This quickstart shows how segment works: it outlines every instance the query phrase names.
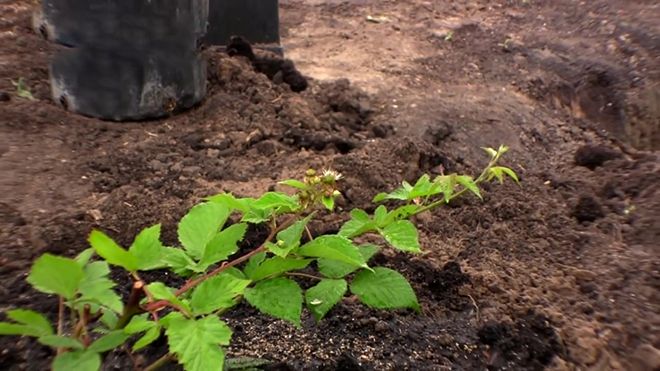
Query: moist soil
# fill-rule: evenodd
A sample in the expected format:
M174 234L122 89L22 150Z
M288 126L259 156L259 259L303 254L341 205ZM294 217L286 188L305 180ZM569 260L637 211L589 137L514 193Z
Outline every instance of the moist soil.
M87 247L86 237L92 228L100 228L126 246L142 228L162 222L165 243L176 243L176 221L200 198L224 191L247 197L278 187L277 180L301 176L307 168L335 168L345 176L337 213L325 215L311 227L314 234L335 232L352 207L372 209L371 197L425 173L478 172L487 161L479 146L510 146L503 163L519 173L522 184L486 185L483 201L469 197L416 219L424 252L414 257L384 249L373 263L398 269L412 282L424 311L373 311L346 297L319 325L305 312L301 330L263 315L243 304L228 314L227 321L235 332L227 356L269 359L272 370L479 370L538 370L542 369L651 370L660 368L659 308L660 170L659 156L660 9L655 1L420 1L281 1L283 43L287 55L308 79L308 88L299 93L257 71L247 58L230 57L211 47L205 51L209 66L209 93L203 104L189 111L156 121L119 123L104 122L69 113L50 100L47 63L55 47L30 29L32 2L13 0L0 5L0 311L25 306L56 317L56 299L33 291L24 280L33 260L45 252L72 256ZM0 370L46 370L54 353L30 339L0 337ZM135 369L161 356L167 346L163 340L132 359L120 350L106 356L105 369ZM17 97L11 81L23 76L36 100ZM265 232L255 227L246 238L244 249L257 245ZM146 278L178 283L165 273L156 272ZM127 278L117 274L122 294L127 294Z

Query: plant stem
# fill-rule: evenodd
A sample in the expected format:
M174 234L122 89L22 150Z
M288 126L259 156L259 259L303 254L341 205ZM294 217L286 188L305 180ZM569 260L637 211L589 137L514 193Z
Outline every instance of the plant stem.
M63 330L64 314L65 316L64 309L64 299L61 295L59 298L58 313L57 331L57 335L60 336L63 334ZM56 351L58 355L62 353L64 350L64 348L58 347Z
M221 273L226 270L242 263L248 260L253 256L265 251L267 248L267 242L271 241L279 231L287 228L297 220L298 215L292 215L292 217L288 219L283 223L272 229L268 236L259 247L240 257L228 263L223 264L211 271L194 279L189 280L180 288L174 294L178 296L190 290L206 280ZM164 300L152 302L145 307L146 311L152 312L163 308L169 305L169 301Z
M323 280L324 278L317 276L309 274L298 272L286 272L285 275L290 276L295 276L307 278L317 280Z
M172 360L173 358L172 354L169 353L164 355L143 369L143 371L154 371L158 369L166 364Z
M123 312L121 317L117 320L116 329L123 329L129 322L133 316L141 311L139 303L144 292L144 281L137 281L133 283L130 295Z

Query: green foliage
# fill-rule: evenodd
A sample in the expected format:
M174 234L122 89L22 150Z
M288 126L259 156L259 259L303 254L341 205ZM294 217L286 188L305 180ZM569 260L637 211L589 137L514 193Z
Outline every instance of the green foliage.
M307 290L305 296L307 307L313 315L317 321L320 321L342 298L347 290L347 282L342 279L323 279L315 286Z
M20 77L17 81L11 80L12 86L13 84L16 88L16 95L22 98L24 98L30 100L36 100L30 91L23 77Z
M371 307L381 309L411 308L417 311L421 310L414 292L407 280L399 273L393 270L382 267L375 267L373 271L363 270L358 273L351 283L350 289L362 302Z
M384 247L408 253L419 253L421 249L418 232L411 217L443 205L464 194L482 198L480 183L508 178L520 182L514 171L497 163L508 147L501 146L497 149L483 148L491 158L479 177L458 174L424 175L412 183L405 181L391 193L379 193L373 200L381 204L371 213L355 208L336 234L313 236L308 226L315 216L333 210L339 193L337 185L342 175L330 170L308 170L302 180L286 180L280 183L292 192L268 192L256 198L240 198L228 193L218 194L193 207L179 222L177 230L180 246L165 246L161 241L161 225L157 224L142 230L126 250L103 232L94 229L89 236L90 247L73 259L46 254L36 260L27 279L34 288L42 292L59 296L62 314L56 331L45 316L29 310L15 309L7 312L8 322L0 322L0 335L34 336L40 343L58 349L53 365L54 370L99 370L104 353L129 343L133 352L141 351L165 334L170 349L162 359L174 358L187 370L250 369L264 364L262 360L225 360L224 346L229 345L232 332L220 317L243 300L263 313L301 327L304 303L309 313L319 322L342 300L348 290L367 306L378 309L410 309L419 312L421 308L412 287L400 273L385 267L369 268L368 261ZM167 269L186 280L182 286L175 288L158 281L148 282L141 277L142 271ZM115 291L116 282L111 279L111 264L133 280L126 303ZM250 224L262 224L269 228L268 237L256 245L250 239L244 240ZM315 279L314 285L303 292L298 280ZM362 244L356 239L365 235L379 244ZM251 250L236 258L240 246Z
M253 306L263 313L285 320L292 323L297 327L301 326L302 301L303 303L302 291L296 282L286 278L280 277L259 282L252 288L245 289L244 298Z

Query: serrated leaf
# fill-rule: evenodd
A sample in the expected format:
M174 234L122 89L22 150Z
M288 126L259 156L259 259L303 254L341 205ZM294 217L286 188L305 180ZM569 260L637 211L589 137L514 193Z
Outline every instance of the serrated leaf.
M136 258L139 270L150 270L163 268L167 264L163 261L164 247L160 240L161 230L161 225L158 224L141 231L136 237L129 249L129 252Z
M334 197L323 196L321 200L322 203L327 210L332 211L334 210L335 201Z
M275 257L264 260L257 268L249 272L248 276L252 281L257 281L283 273L304 268L313 260L309 259L302 259L288 258Z
M299 254L309 257L323 258L340 261L358 267L367 267L365 262L357 247L348 238L337 235L325 235L316 238L302 246L299 250Z
M475 195L480 198L482 198L479 188L475 182L474 181L472 177L464 175L461 175L456 177L456 181L461 185L467 189L469 191Z
M127 340L130 335L126 334L123 330L116 330L108 333L103 336L92 343L88 348L89 350L100 353L115 349L121 345Z
M286 278L280 277L259 282L255 287L246 289L244 295L245 299L253 306L263 313L285 320L292 323L297 327L301 327L302 297L302 291L296 282Z
M130 335L142 332L157 326L157 323L148 319L150 314L145 314L133 316L128 324L124 328L123 330L125 333Z
M51 335L47 335L37 338L38 342L44 345L49 346L55 348L65 348L76 349L76 350L85 348L81 342L74 338L65 336Z
M7 311L7 317L18 323L0 322L0 335L20 335L36 337L54 334L53 330L46 317L39 313L30 310L18 309Z
M136 341L132 348L134 352L144 348L152 343L157 340L160 336L161 331L160 327L154 326L156 327L149 328L141 338Z
M291 187L302 190L308 189L310 187L304 183L298 180L292 179L287 179L289 180L280 181L279 184L285 185Z
M390 224L380 231L381 235L384 237L386 241L398 250L410 252L420 252L421 248L419 243L418 232L414 224L407 220L400 220Z
M257 254L256 254L250 258L247 264L245 265L244 272L249 278L253 273L265 259L266 258L266 254L265 252L261 252Z
M170 352L177 355L178 362L184 365L186 371L216 371L222 368L224 364L224 352L219 345L228 345L231 338L232 332L228 326L216 316L208 316L198 320L188 319L179 313L173 313L168 316L166 331Z
M286 194L278 192L268 192L263 194L260 198L253 202L251 206L256 209L267 210L277 210L283 212L290 212L296 210L300 207L298 200L295 196L290 196Z
M78 300L83 302L90 301L108 308L117 313L122 313L123 309L123 304L120 297L112 289L116 284L108 278L110 271L108 264L103 261L96 261L87 265L84 270L84 277L79 286L79 291L82 295Z
M182 245L190 256L196 260L201 258L208 243L214 238L229 216L231 211L228 207L216 202L209 202L196 205L183 217L178 226L178 238Z
M489 181L493 179L494 178L496 178L501 185L504 181L503 177L503 173L501 169L497 167L493 167L489 169L489 174L487 180Z
M517 183L519 183L519 179L517 175L512 169L505 167L496 167L498 170L499 171L505 174L515 181Z
M59 354L54 360L52 367L52 371L98 371L101 366L101 358L99 354L95 352L87 350L79 350L77 351L67 352Z
M108 310L104 310L102 315L100 319L101 323L105 325L106 327L110 329L115 328L118 321L118 316L113 312Z
M374 212L374 221L379 228L381 228L385 226L386 219L388 214L387 209L384 205L379 205Z
M422 197L427 197L432 196L441 192L441 187L436 184L431 182L428 174L423 174L418 180L408 196L408 200L411 200Z
M456 182L456 174L450 175L442 175L435 178L435 183L439 185L444 198L444 202L449 202L454 194L454 190Z
M420 312L420 308L415 294L412 288L406 279L399 273L393 270L382 267L375 267L373 271L363 270L358 273L351 283L350 288L352 293L356 295L363 303L372 308L382 309L410 308Z
M88 239L89 242L99 256L105 259L110 264L119 266L131 272L137 271L138 267L138 263L136 257L121 247L111 238L99 230L93 230Z
M300 246L300 242L306 226L313 215L309 215L303 219L299 220L287 228L279 232L276 237L278 242L276 243L267 243L268 249L276 255L283 258L287 256L292 250L297 248Z
M163 262L169 267L178 275L184 276L197 268L197 264L188 256L184 250L177 248L164 248L163 253Z
M87 248L77 255L75 259L78 264L82 267L84 267L89 261L93 255L94 253L94 249L92 248Z
M334 260L320 258L317 261L319 272L326 277L333 278L342 278L358 269L356 266L342 262ZM365 263L369 261L379 250L378 246L370 244L359 246L360 253L364 259Z
M238 242L242 240L247 229L247 224L243 223L239 223L230 226L218 233L207 245L204 251L202 258L197 266L197 270L201 272L205 271L209 266L218 262L225 260L237 251L238 251Z
M147 289L153 297L157 300L164 300L176 305L181 308L190 312L189 306L184 302L174 295L174 289L167 286L161 282L154 282L146 286Z
M325 279L320 281L317 285L307 290L305 297L308 308L318 322L320 321L343 297L347 290L347 284L345 280L341 279L336 280L330 279Z
M207 201L216 203L220 204L224 206L230 210L230 212L234 210L238 210L244 213L248 211L250 202L255 201L251 198L237 198L233 195L229 193L222 193L206 198Z
M50 294L58 294L70 300L73 298L84 275L82 267L74 260L67 258L56 256L46 253L36 260L31 270L27 280L34 288L42 292Z
M225 308L229 308L236 304L236 298L243 294L244 290L251 282L250 280L240 279L231 274L225 273L210 278L200 284L194 289L191 300L191 307L196 315L211 313L219 309Z
M338 234L348 238L352 238L376 229L376 224L371 220L369 216L364 210L358 209L353 209L350 213L351 219L342 225Z

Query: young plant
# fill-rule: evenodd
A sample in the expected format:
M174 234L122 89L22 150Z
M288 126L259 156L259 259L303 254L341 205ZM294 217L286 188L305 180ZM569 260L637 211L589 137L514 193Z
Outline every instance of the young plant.
M243 300L266 314L300 327L304 306L318 322L349 292L369 307L381 309L410 309L419 312L420 306L412 287L399 272L385 267L369 266L369 261L384 245L411 254L421 250L416 227L409 219L413 216L430 210L469 192L481 199L480 183L496 179L502 182L506 175L518 182L516 174L508 168L496 164L507 148L502 146L497 150L486 148L491 160L476 180L468 175L449 174L431 178L425 174L412 185L406 182L393 192L376 195L374 202L393 200L403 204L390 210L384 205L378 206L372 216L364 210L354 209L338 233L312 237L307 225L322 209L333 210L341 174L328 170L319 173L310 169L301 180L287 180L280 183L295 189L295 193L268 192L257 198L238 198L228 193L218 194L193 207L178 223L179 247L164 246L160 240L161 226L155 225L141 231L126 250L102 232L94 229L89 237L90 248L73 258L43 254L34 264L27 280L38 291L59 296L57 322L54 327L44 315L30 310L16 309L5 313L11 322L0 322L0 335L30 336L58 351L52 365L54 370L96 371L100 369L104 353L120 347L137 353L164 335L170 351L145 369L154 370L173 359L190 371L237 367L246 363L240 360L226 360L223 347L230 343L232 331L220 317ZM270 233L262 242L243 255L235 256L250 224L266 224ZM147 282L141 276L142 271L167 270L187 279L179 288L168 287L164 282ZM116 284L109 277L111 265L124 270L133 283L125 303L114 290ZM362 244L356 239L366 234L382 236L381 245ZM304 291L295 280L311 279L317 284Z

